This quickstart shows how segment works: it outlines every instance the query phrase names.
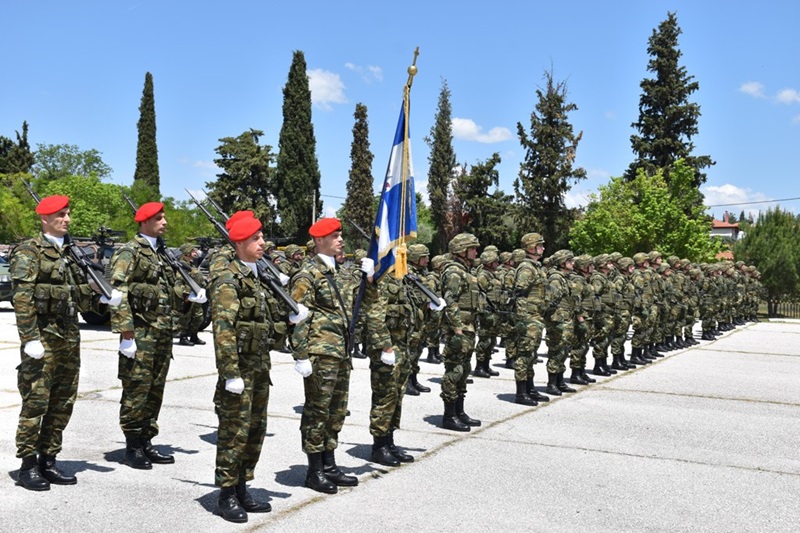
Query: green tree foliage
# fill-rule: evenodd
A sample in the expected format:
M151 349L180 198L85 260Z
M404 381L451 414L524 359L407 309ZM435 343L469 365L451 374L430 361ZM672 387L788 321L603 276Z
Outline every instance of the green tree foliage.
M800 231L800 220L792 213L776 207L761 213L754 224L735 248L735 257L757 267L761 274L761 281L766 290L771 316L775 314L775 306L779 301L800 295L800 241L796 238Z
M41 188L40 196L44 197L57 194L69 196L71 212L70 234L79 237L89 237L95 234L100 226L113 229L130 231L133 225L127 222L126 227L114 227L114 223L124 220L133 222L133 217L121 194L122 189L118 184L104 183L96 176L66 176L60 179L48 182Z
M452 125L452 110L450 102L450 92L446 80L442 80L442 85L439 96L436 114L429 136L424 139L430 150L428 158L429 165L428 178L428 193L431 215L435 233L431 245L433 254L446 252L449 238L446 228L448 221L448 202L450 185L453 178L453 173L456 166L456 157L452 144L453 140Z
M275 190L278 212L281 219L280 228L284 236L301 241L307 238L308 229L311 225L314 214L319 215L322 210L322 202L320 198L320 183L321 179L316 152L316 143L312 120L311 97L305 59L302 51L295 51L286 84L283 90L283 122L279 137L279 151L275 176Z
M710 237L711 219L702 216L702 207L694 207L690 214L686 213L687 205L695 203L696 199L692 194L699 194L693 184L694 170L680 160L673 167L671 184L667 185L661 170L650 176L641 169L634 181L627 181L622 177L612 178L609 184L599 187L599 194L593 194L582 218L575 223L571 231L571 248L582 253L596 254L617 251L629 256L641 251L659 250L663 255L675 255L695 261L710 261L721 248L721 241Z
M168 246L177 247L186 242L193 241L197 238L207 237L218 240L219 235L207 218L196 206L192 201L178 202L168 196L164 201L164 209L168 224L165 240Z
M134 182L141 181L145 183L152 189L158 193L160 192L160 178L158 160L158 151L156 141L156 120L153 81L152 74L148 71L145 76L145 82L139 110L140 116L137 126L138 136Z
M30 182L32 175L19 173L13 174L0 174L0 183L6 184L0 190L0 243L13 243L33 235L41 228L34 210L34 202L22 184L22 179Z
M28 123L24 121L22 127L22 133L16 130L16 143L12 140L0 135L0 174L4 174L29 173L34 163L34 154L31 152L30 145L27 138L28 134Z
M424 244L430 248L434 237L434 227L431 210L424 201L420 193L416 191L417 225L417 238L416 242Z
M362 235L352 224L353 222L369 234L375 221L372 167L374 156L370 150L369 135L369 127L367 117L367 106L357 102L354 114L355 122L353 129L353 140L351 146L351 165L347 186L347 197L342 208L342 216L345 217L343 231L345 244L349 252L357 248L366 248L367 244Z
M454 196L458 199L462 223L460 230L475 234L482 245L493 244L503 249L512 249L515 233L511 219L508 215L512 197L499 190L499 174L496 167L501 161L500 154L494 153L489 159L469 167L462 165L463 171L456 178L453 184ZM495 190L490 193L491 187Z
M669 13L667 17L651 35L647 51L651 58L646 69L654 74L655 78L645 78L640 84L642 91L639 104L639 120L631 125L640 133L631 137L632 148L637 158L630 166L625 175L625 179L632 180L637 177L639 168L652 175L659 169L664 169L667 183L671 180L670 167L680 158L695 171L692 182L696 188L706 181L706 176L701 170L715 164L709 156L693 156L694 146L692 139L698 132L698 120L701 114L699 105L688 100L700 86L679 62L682 53L678 48L678 37L682 32L678 25L675 13Z
M573 184L587 177L584 168L573 166L576 151L583 132L575 135L571 124L568 120L568 113L577 110L577 105L567 101L567 82L555 82L552 70L544 72L545 88L536 90L538 101L530 118L530 132L526 131L521 123L517 123L518 138L526 153L514 185L518 207L517 216L518 225L522 231L537 231L543 235L547 245L546 250L552 252L567 246L570 227L576 215L576 210L565 208L565 196Z
M209 194L229 215L236 211L245 209L252 210L265 227L265 234L269 234L275 219L273 185L275 173L274 165L275 157L269 145L259 145L259 138L265 134L259 130L251 129L236 137L227 137L219 139L221 144L215 150L219 157L213 161L222 170L215 181L207 183Z
M38 144L35 154L35 163L32 170L38 180L48 181L71 176L88 176L93 175L99 178L107 178L114 170L102 160L102 153L95 149L81 150L77 145L62 144L56 145Z

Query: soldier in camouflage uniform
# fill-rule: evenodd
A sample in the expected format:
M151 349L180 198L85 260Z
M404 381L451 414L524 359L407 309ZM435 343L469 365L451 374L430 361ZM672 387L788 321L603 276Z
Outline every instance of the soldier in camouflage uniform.
M593 335L594 315L597 309L594 289L589 280L594 268L592 255L583 254L573 258L574 270L569 274L570 288L576 300L576 309L573 342L570 352L570 366L571 370L570 383L584 385L597 381L585 372L586 358L589 348L589 342Z
M16 483L29 490L38 491L49 490L50 484L69 485L77 483L77 478L61 471L56 465L56 456L62 449L62 435L70 419L77 396L80 362L80 338L78 320L78 311L97 310L97 296L88 283L85 274L70 257L67 251L70 216L69 198L65 196L52 196L41 200L36 209L41 221L42 232L33 238L23 242L14 249L10 258L10 274L14 288L13 305L21 346L17 382L22 401L16 435L16 457L23 459ZM112 300L102 299L103 303L118 304L121 294L114 292Z
M508 331L505 344L505 351L506 357L505 368L511 369L515 369L515 365L517 350L517 345L520 338L524 333L519 325L513 319L514 313L510 313L510 317ZM503 281L503 285L509 288L513 295L516 276L516 268L527 256L525 249L517 248L510 253L510 258L507 264L509 267L505 274ZM538 362L538 359L532 362Z
M545 393L559 396L564 392L576 392L564 382L565 362L569 351L574 342L574 329L578 307L577 301L571 287L568 277L574 268L573 255L569 250L559 250L549 258L552 269L549 274L545 287L545 300L547 304L547 309L545 313L546 341L548 348L548 383Z
M442 359L440 353L440 341L442 333L441 329L442 319L442 311L431 310L423 328L423 336L424 342L427 348L427 355L426 362L433 364L442 364ZM436 294L442 294L440 278L441 272L446 260L443 255L437 255L430 259L430 269L428 279L429 284L433 289Z
M477 256L478 240L473 234L461 233L452 238L448 245L452 260L444 266L441 276L441 285L446 306L443 313L443 327L445 331L445 346L443 357L445 368L441 389L441 397L444 403L443 428L458 431L468 431L473 427L479 426L481 422L468 416L464 410L464 401L472 354L475 344L475 327L477 316L480 311L480 293L475 276L469 270L472 263Z
M647 361L641 358L638 352L634 350L629 361L625 360L624 354L627 332L632 324L634 315L641 312L642 307L641 298L638 294L631 280L635 267L633 259L629 257L621 257L615 262L618 274L613 280L615 293L619 294L617 309L617 315L612 333L611 351L614 362L611 366L617 370L635 368L639 365L647 364Z
M423 346L426 342L426 324L430 321L433 310L428 297L414 285L407 281L407 287L417 309L417 321L414 326L414 331L410 340L411 372L406 384L406 394L416 396L422 393L432 392L430 388L420 383L418 377L420 370L419 362ZM420 281L429 289L435 293L437 292L435 280L428 271L430 252L424 244L417 243L408 246L408 268L410 273L418 277Z
M163 464L174 463L174 457L160 452L150 442L159 432L158 419L163 399L163 394L172 355L172 309L183 308L186 301L201 304L205 302L205 291L198 295L191 294L178 279L167 261L165 254L169 253L161 238L166 230L167 223L161 203L151 202L141 206L134 217L140 229L135 237L116 251L111 260L110 269L111 282L123 295L121 306L111 309L112 331L121 335L118 365L118 377L123 385L120 409L120 425L126 439L126 450L123 463L136 469L151 469L152 463Z
M631 272L630 281L634 288L635 293L632 314L633 335L631 340L633 353L631 360L654 360L655 358L648 349L649 329L653 326L651 317L654 304L653 288L649 278L649 266L647 253L639 252L633 255L635 269Z
M300 427L303 451L307 454L309 464L305 482L306 486L319 492L336 493L339 486L355 486L359 482L355 476L347 476L336 466L334 451L338 444L338 435L343 425L347 410L350 374L352 367L350 355L349 323L353 308L353 285L351 276L336 269L335 256L342 252L341 222L334 218L323 218L309 228L316 251L315 257L307 260L302 269L292 280L291 293L294 300L305 305L309 310L309 318L296 326L292 334L293 356L295 360L295 370L304 377L305 402ZM368 278L374 274L374 267L368 259L363 259ZM367 296L376 294L375 290L367 290Z
M203 345L207 343L198 337L198 332L204 318L204 312L203 305L190 302L188 311L184 312L180 310L173 310L175 322L176 322L179 336L179 344L184 346ZM195 263L198 252L197 248L191 243L185 243L180 246L181 255L180 259L181 263L194 280L201 287L205 285L205 281Z
M286 260L280 263L278 268L287 276L291 278L300 270L303 259L304 253L302 248L294 244L288 244L284 251Z
M596 299L596 308L593 318L591 343L594 361L593 374L607 376L616 374L616 369L608 367L608 350L615 321L616 307L618 297L611 279L614 268L609 254L601 254L594 257L594 264L595 270L591 273L589 281L593 288Z
M235 245L235 257L217 277L210 291L216 361L219 376L216 389L219 419L215 476L215 485L221 488L218 504L220 516L231 522L247 522L247 512L270 512L270 503L256 501L247 490L246 482L253 479L267 427L267 409L269 397L271 360L270 349L281 342L287 331L286 318L288 310L277 302L270 291L258 277L256 263L264 254L261 224L256 218L245 218L232 225L229 236ZM293 324L301 319L303 307L300 314L289 317Z
M498 274L499 259L497 251L488 247L480 255L482 267L477 274L478 285L486 300L486 306L480 317L478 335L478 342L476 348L476 364L473 374L478 377L487 378L500 375L490 367L491 357L494 351L502 322L507 320L508 310L507 305L508 295L504 289L503 280Z

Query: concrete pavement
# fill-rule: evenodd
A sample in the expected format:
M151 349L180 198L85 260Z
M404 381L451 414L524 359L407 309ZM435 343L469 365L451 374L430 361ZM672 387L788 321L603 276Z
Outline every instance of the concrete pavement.
M369 463L369 374L366 361L356 359L351 384L350 416L341 435L337 459L345 471L359 476L360 486L328 496L303 488L306 459L300 448L299 420L303 397L301 378L293 371L291 355L274 352L268 434L251 492L272 502L273 513L252 515L244 525L227 523L214 514L218 491L213 485L216 419L211 402L216 376L210 332L201 333L208 345L188 348L176 345L160 421L161 433L153 442L175 453L175 465L155 465L151 471L137 471L120 464L125 444L117 422L120 391L116 373L116 338L106 329L83 328L80 393L59 460L62 469L79 477L77 486L53 486L49 492L35 493L14 485L20 461L15 457L14 435L20 403L14 367L19 363L19 344L10 304L0 303L0 468L6 474L0 484L0 529L6 531L287 531L798 531L800 519L800 322L752 323L692 349L672 352L656 363L610 377L534 408L513 404L513 373L501 367L502 353L494 357L499 377L475 380L466 399L467 413L483 421L483 427L463 435L439 429L442 408L437 389L443 366L423 363L421 378L434 392L404 399L403 429L396 433L396 441L418 459L395 469ZM544 365L537 365L537 386L547 377Z

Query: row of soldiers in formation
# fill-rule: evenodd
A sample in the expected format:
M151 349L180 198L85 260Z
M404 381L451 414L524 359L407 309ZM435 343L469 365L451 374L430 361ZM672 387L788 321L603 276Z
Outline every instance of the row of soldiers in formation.
M584 369L587 346L593 346L598 374L641 364L676 342L693 342L690 328L699 312L707 335L755 315L759 278L755 270L727 264L696 266L677 260L668 269L656 254L588 259L560 250L540 264L545 245L538 233L527 234L504 266L496 249L486 247L478 260L479 241L470 234L457 235L449 244L449 254L431 259L424 245L409 246L410 271L436 294L425 294L409 275L399 278L390 273L374 280L374 263L367 257L345 266L340 220L323 218L309 229L315 252L303 258L303 249L287 247L282 279L291 295L289 302L262 269L266 248L260 223L249 210L234 213L225 224L231 243L212 256L208 284L218 379L213 400L219 420L214 484L220 487L218 511L226 521L246 522L248 512L268 512L271 506L252 497L245 484L253 479L265 435L272 350L288 339L297 372L303 377L305 401L300 426L302 447L309 461L304 485L322 493L336 493L339 486L356 486L359 478L342 473L334 454L347 411L353 343L370 359L372 461L391 466L414 460L393 441L401 422L403 397L407 391L429 390L417 381L421 351L427 346L429 359L445 363L440 395L444 405L443 427L461 432L482 424L463 410L472 355L477 350L476 377L494 373L488 365L497 337L503 338L517 384L516 401L529 406L548 399L533 388L533 367L545 328L548 353L549 394L572 390L563 380L565 358L570 357L574 383L590 381ZM66 252L70 216L68 197L46 197L37 207L43 233L19 245L10 258L15 312L22 346L18 380L22 403L16 439L18 456L22 461L17 483L30 490L48 490L51 484L76 484L77 478L61 471L55 463L77 394L80 344L77 312L107 304L111 307L112 330L120 335L118 373L121 382L120 425L127 443L123 463L138 470L175 462L173 456L153 446L172 350L175 311L185 315L206 300L205 290L190 292L167 260L163 238L167 225L162 203L144 203L134 215L140 232L113 255L110 267L112 295L102 297ZM633 357L625 359L622 348L629 325L633 324ZM352 339L349 326L363 285L362 310ZM605 351L610 346L615 361L608 367Z

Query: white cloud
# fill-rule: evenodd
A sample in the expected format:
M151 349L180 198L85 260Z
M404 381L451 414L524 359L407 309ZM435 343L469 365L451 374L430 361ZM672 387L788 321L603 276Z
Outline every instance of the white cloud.
M611 177L611 173L609 171L602 169L587 169L587 178L592 179L596 179L600 180L602 179L607 180Z
M566 192L564 199L565 208L566 207L570 209L575 208L579 208L587 206L590 200L589 195L592 193L582 190L574 188Z
M503 127L495 127L484 134L480 126L470 119L454 118L452 120L453 134L454 138L462 140L475 141L488 144L502 142L509 140L513 138L511 131L507 128Z
M754 81L750 82L746 82L742 84L739 89L740 92L747 94L755 98L765 98L764 90L764 86L762 83Z
M196 161L191 165L195 168L209 169L215 171L220 168L212 161L205 161L199 160L201 161Z
M379 82L383 81L382 67L370 65L363 67L349 62L344 65L349 70L358 73L364 82L371 83L375 81Z
M344 92L345 87L338 74L320 69L314 69L306 71L309 78L309 85L313 104L324 110L332 110L332 104L342 104L348 102Z
M771 204L760 204L753 206L752 202L762 202L771 200L768 196L762 193L753 191L748 188L743 188L730 184L725 184L721 186L704 186L700 188L705 197L705 205L712 206L709 210L724 212L726 209L730 211L739 211L744 210L751 213L754 209L756 213L759 209L765 209Z
M777 94L776 99L779 103L790 104L796 103L800 103L800 92L794 89L787 88L782 90Z

